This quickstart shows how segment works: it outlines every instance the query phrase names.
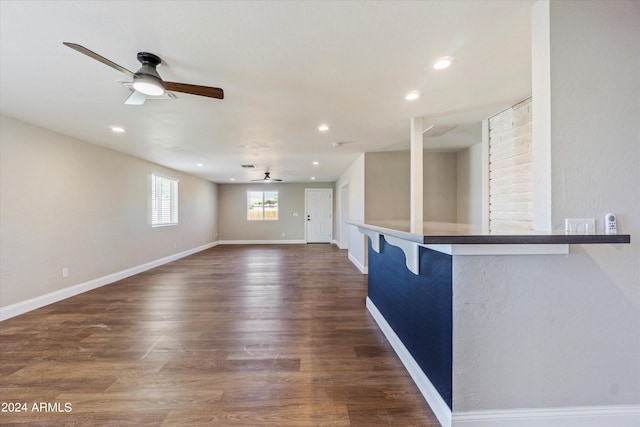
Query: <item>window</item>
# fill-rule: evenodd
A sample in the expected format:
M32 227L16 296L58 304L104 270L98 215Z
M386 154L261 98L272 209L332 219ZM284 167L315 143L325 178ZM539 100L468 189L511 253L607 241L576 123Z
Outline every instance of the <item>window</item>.
M151 196L151 203L152 207L151 211L152 226L174 225L178 223L178 181L160 176L156 175L152 175Z
M247 219L259 221L268 220L278 220L278 191L247 191Z

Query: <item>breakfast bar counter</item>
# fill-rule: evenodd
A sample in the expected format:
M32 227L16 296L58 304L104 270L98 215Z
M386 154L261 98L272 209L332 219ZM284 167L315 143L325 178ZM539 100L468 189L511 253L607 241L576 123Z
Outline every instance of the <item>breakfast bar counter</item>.
M564 310L573 311L567 306L557 305L555 292L563 293L562 287L548 283L539 284L537 277L542 270L557 271L557 283L578 284L583 273L571 271L571 252L584 252L583 245L613 245L630 243L630 235L579 234L522 232L506 233L485 233L478 227L468 225L427 222L417 227L422 233L411 232L408 221L363 222L348 221L368 238L368 285L367 308L378 324L443 426L464 425L465 412L457 409L471 407L484 398L487 385L509 387L525 386L519 381L527 381L527 354L523 353L531 345L528 340L544 342L556 333L550 329L553 323L574 322L575 318L565 318ZM535 378L544 386L556 387L554 375L546 373ZM562 355L552 355L551 360L562 359Z

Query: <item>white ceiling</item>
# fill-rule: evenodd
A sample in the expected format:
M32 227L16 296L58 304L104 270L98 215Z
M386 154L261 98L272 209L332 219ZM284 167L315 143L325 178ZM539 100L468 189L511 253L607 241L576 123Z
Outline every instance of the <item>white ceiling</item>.
M0 107L3 114L220 183L242 182L261 177L265 169L286 182L335 181L361 152L408 149L410 118L423 116L425 124L457 124L456 128L440 138L425 138L425 148L453 151L480 141L479 121L531 94L530 10L534 0L371 1L0 1ZM145 51L157 54L165 63L157 70L165 80L224 88L224 101L178 93L176 100L149 100L142 106L123 105L130 91L119 83L128 77L63 45L62 41L76 42L134 72L139 68L135 53ZM454 56L455 63L449 70L435 71L430 65L440 56ZM410 90L421 90L423 97L410 103L403 98ZM118 136L109 130L115 124L127 130ZM332 127L324 134L316 129L323 121ZM254 163L258 170L244 170L240 164ZM334 142L345 142L337 149Z

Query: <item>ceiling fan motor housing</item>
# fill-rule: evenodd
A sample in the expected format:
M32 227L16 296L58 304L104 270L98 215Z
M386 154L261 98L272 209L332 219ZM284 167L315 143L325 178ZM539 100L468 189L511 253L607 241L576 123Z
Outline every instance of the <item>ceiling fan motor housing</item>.
M143 66L134 74L133 78L134 88L139 91L148 95L161 95L165 92L165 87L161 77L155 68L162 62L160 58L153 54L145 52L138 52L137 57Z
M153 54L145 52L139 52L137 55L138 60L140 61L142 65L140 69L134 75L145 75L152 76L161 81L163 81L155 68L162 63L161 59L157 56Z
M146 52L138 52L137 57L138 61L141 62L144 66L144 64L148 64L154 67L154 68L161 64L162 62L161 58L154 54Z

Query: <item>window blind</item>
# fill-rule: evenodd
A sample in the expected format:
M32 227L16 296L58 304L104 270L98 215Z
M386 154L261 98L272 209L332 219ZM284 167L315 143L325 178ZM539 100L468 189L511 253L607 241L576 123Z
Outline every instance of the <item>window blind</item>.
M488 119L489 121L489 226L491 231L531 230L533 225L532 163L532 108L531 97Z
M163 225L172 225L178 223L178 206L177 202L178 194L178 181L173 179L166 178L158 175L152 175L152 186L151 190L152 208L152 225L156 226Z

